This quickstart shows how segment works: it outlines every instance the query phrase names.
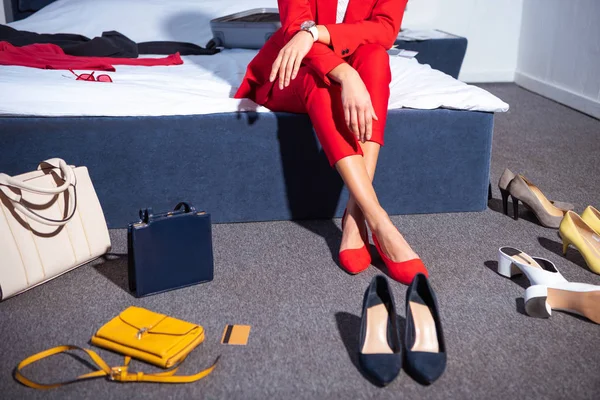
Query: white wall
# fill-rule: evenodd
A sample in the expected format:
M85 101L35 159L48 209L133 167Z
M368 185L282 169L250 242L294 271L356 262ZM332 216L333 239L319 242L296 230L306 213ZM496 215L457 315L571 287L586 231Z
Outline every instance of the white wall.
M464 81L471 82L513 82L516 70L523 0L409 0L403 23L403 28L411 28L439 29L468 38L468 48L459 78Z
M525 0L517 70L515 80L521 86L586 113L600 119L600 0Z

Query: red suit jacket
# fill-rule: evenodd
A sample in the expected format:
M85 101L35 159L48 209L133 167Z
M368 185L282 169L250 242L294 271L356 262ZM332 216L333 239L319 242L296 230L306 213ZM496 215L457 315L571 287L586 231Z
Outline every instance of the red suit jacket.
M314 21L319 25L325 25L330 33L331 41L330 47L320 43L315 43L304 59L303 65L310 67L323 79L326 84L331 84L327 74L351 55L361 44L379 44L388 49L393 45L399 31L407 0L350 0L343 23L336 25L337 0L278 0L279 9L282 26L267 42L248 66L245 76L234 98L249 98L260 104L266 103L274 83L268 82L271 68L281 49L300 29L302 22L310 20Z

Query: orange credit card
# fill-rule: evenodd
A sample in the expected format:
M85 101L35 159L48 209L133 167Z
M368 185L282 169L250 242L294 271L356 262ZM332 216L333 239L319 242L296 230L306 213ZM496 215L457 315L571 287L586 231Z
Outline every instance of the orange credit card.
M222 344L237 345L245 345L247 344L251 326L247 325L227 325L224 330L221 342Z

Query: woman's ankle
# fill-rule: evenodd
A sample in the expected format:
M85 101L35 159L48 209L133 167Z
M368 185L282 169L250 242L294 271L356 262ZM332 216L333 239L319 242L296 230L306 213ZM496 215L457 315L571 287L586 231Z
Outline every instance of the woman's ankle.
M394 227L387 213L383 208L379 207L379 209L373 210L369 215L365 215L365 218L370 229L375 235L377 235L389 229Z

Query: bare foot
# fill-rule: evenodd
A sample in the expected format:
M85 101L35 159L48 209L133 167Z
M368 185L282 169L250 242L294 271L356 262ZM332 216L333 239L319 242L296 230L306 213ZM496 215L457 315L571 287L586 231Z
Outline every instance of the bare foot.
M367 237L367 229L364 217L362 213L358 207L355 209L347 212L346 218L343 222L343 230L342 239L340 247L340 252L349 249L357 249L362 248L366 244L363 239Z
M375 233L379 244L384 254L390 259L395 262L402 262L417 258L420 258L416 252L414 252L403 236L388 218L389 223L382 224Z

